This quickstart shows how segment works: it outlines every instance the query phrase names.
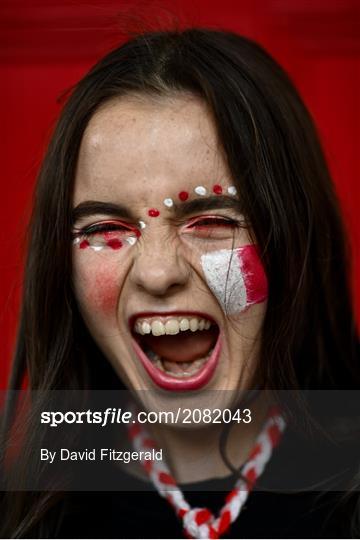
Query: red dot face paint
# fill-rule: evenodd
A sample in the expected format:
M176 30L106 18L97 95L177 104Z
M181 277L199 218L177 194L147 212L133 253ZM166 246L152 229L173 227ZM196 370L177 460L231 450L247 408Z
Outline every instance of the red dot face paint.
M148 215L151 217L158 217L160 214L159 210L153 208L148 210Z
M218 195L221 195L223 191L221 185L215 184L213 187L213 192Z
M112 249L116 250L121 248L123 244L122 243L119 239L115 238L111 239L109 239L106 244L108 246Z
M182 201L186 201L188 198L189 197L189 193L186 191L181 191L178 195L179 199Z
M79 245L80 250L81 249L85 249L88 248L90 244L89 243L87 240L82 240Z

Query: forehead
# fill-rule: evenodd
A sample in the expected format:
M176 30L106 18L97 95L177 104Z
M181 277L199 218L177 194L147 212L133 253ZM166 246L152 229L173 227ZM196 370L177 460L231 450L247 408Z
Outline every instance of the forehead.
M116 99L103 106L91 119L84 134L80 149L75 181L74 205L85 199L94 198L106 201L125 200L133 204L147 204L152 195L163 197L171 196L183 189L190 190L200 184L210 185L220 181L225 185L230 183L228 172L212 118L205 105L200 99L190 96L181 96L168 98L145 98L129 97Z

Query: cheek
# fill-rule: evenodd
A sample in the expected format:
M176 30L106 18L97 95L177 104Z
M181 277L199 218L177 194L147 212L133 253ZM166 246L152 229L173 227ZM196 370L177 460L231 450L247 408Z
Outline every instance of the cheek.
M120 288L121 284L118 274L117 267L111 264L107 265L86 265L84 264L79 266L75 273L75 288L78 299L83 311L85 311L88 317L92 318L98 314L108 317L112 316L116 313Z
M265 272L258 254L257 246L253 245L248 245L232 250L223 250L207 253L201 257L201 264L207 284L217 298L223 309L226 314L231 315L242 312L250 306L265 301L268 295L268 284Z

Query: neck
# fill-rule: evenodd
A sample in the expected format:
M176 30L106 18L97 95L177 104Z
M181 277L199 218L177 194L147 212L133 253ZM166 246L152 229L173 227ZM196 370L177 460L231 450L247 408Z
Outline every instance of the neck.
M221 434L228 424L213 424L204 424L201 428L193 426L189 429L177 428L165 424L151 425L151 433L159 447L163 449L163 453L166 461L178 483L192 483L214 478L222 478L227 476L231 473L221 454L220 447L220 440ZM228 433L226 445L226 455L233 466L238 469L245 463L266 418L269 402L269 398L262 394L247 407L251 412L251 423L238 422L232 423ZM247 415L241 415L243 419Z

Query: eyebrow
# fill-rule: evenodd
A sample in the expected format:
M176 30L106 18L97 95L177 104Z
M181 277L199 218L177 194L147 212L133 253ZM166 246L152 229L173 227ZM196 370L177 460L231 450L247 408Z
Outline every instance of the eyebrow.
M219 209L232 209L238 212L241 212L239 200L233 197L221 195L202 197L187 201L176 203L172 209L176 217L183 217L201 211L205 211ZM79 219L97 214L101 214L105 215L114 216L131 220L137 220L131 212L126 206L120 204L89 200L81 203L74 208L72 212L72 222L75 223Z
M180 204L176 204L174 208L175 215L178 217L182 217L200 211L205 211L217 209L232 209L238 212L242 211L241 210L240 205L240 201L232 196L231 197L222 195L211 196L198 198L189 201L181 202Z
M95 201L84 201L75 207L72 212L72 222L74 223L78 220L82 218L97 214L101 214L119 217L124 218L131 220L135 219L133 215L126 206L118 204L105 202Z

